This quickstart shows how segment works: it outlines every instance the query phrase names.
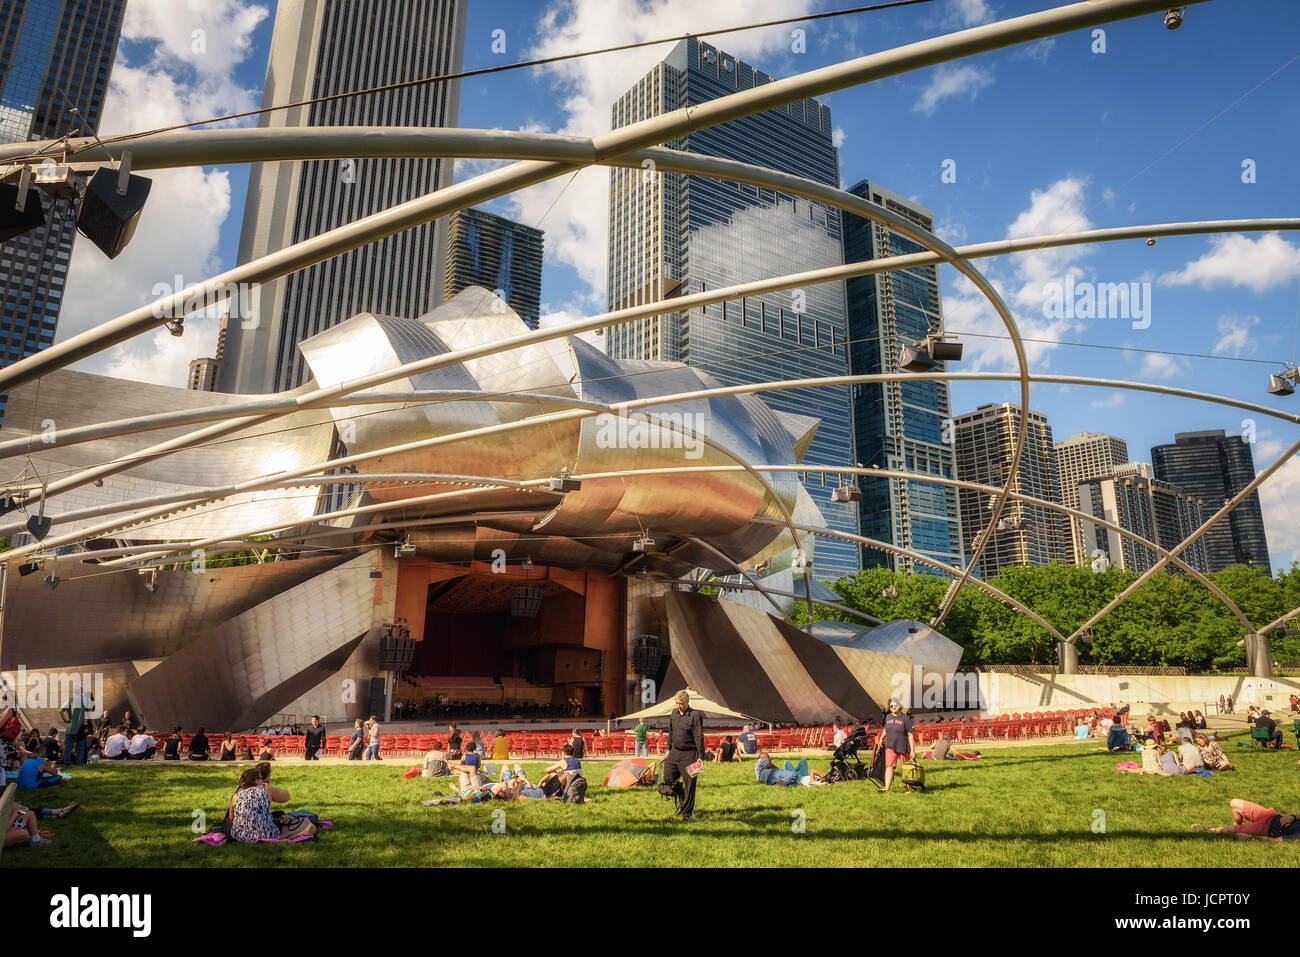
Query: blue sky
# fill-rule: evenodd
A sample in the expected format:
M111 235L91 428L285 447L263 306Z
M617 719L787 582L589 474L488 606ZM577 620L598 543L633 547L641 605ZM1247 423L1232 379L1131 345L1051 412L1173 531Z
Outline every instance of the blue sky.
M1300 52L1300 4L1261 0L1218 0L1189 7L1181 30L1167 31L1157 15L1105 27L1104 52L1086 31L826 96L841 140L840 166L845 186L865 176L934 210L939 234L954 244L1117 225L1300 214L1295 158L1300 148L1300 61L1251 89ZM1147 350L1158 354L1036 344L1030 348L1035 370L1180 384L1300 413L1300 397L1276 400L1265 393L1267 373L1294 359L1300 314L1300 236L1284 235L1216 241L1208 237L1166 238L1149 248L1140 241L981 261L1029 336ZM248 0L133 0L104 124L112 133L259 104L275 4ZM79 245L60 334L65 336L148 300L153 284L234 265L247 171L235 167L158 176L176 216L146 216L136 241L109 274ZM464 68L835 8L836 2L732 0L703 5L691 0L565 0L543 3L470 1ZM593 134L607 129L609 104L671 47L665 46L465 81L461 91L460 126ZM779 78L967 26L1050 7L1030 0L935 0L930 4L807 23L807 52L791 52L791 26L719 37L716 44ZM604 308L604 172L591 170L570 184L545 184L491 205L548 233L543 299L554 322ZM1082 430L1112 432L1128 440L1131 459L1149 461L1149 449L1183 430L1243 431L1242 412L1171 397L1035 385L1031 405L1048 415L1058 440ZM1044 295L1069 274L1076 283L1150 282L1149 326L1120 318L1066 319L1044 315ZM947 267L943 273L947 325L967 337L965 369L1010 369L1005 341L972 335L1001 333L1001 323L965 281ZM212 327L199 324L184 340L135 342L89 366L122 375L168 382L191 356L211 353ZM1264 488L1266 518L1274 565L1300 558L1300 468L1292 464ZM1296 431L1280 420L1254 422L1257 467L1277 456ZM954 413L1017 396L1014 385L954 385ZM458 179L489 168L490 164L459 163ZM506 53L492 52L493 30L505 30ZM205 30L206 49L194 52L193 30ZM941 181L946 160L955 164L956 182ZM1208 354L1217 358L1172 358L1167 351ZM1245 161L1253 161L1254 182L1243 182ZM92 275L105 280L92 294Z

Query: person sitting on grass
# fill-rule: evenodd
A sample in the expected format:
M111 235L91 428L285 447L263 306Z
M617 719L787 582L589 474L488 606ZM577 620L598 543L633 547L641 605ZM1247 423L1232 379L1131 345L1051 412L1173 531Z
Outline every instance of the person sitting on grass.
M713 757L714 763L731 762L736 762L740 759L737 754L738 746L733 740L732 736L726 736L724 740L719 746Z
M208 741L203 728L201 726L191 740L188 751L190 761L205 761L209 760L210 749Z
M230 839L240 842L251 843L267 840L279 840L282 831L272 815L271 802L285 803L290 800L289 792L269 784L269 768L265 769L260 765L245 769L240 778L237 790L231 799L228 810Z
M30 790L40 788L62 786L66 782L59 773L56 765L41 755L30 752L28 757L23 761L18 774L17 783L18 790Z
M1178 746L1178 753L1179 763L1184 774L1192 774L1204 769L1204 761L1199 748L1193 741L1185 741Z
M1210 831L1217 834L1234 836L1241 839L1258 838L1276 841L1300 838L1300 816L1292 813L1282 814L1272 808L1266 808L1243 799L1232 799L1229 803L1232 814L1233 824L1217 827L1210 825L1193 825L1194 829Z
M1206 719L1199 710L1195 710L1192 716L1193 718L1193 725L1195 729L1203 730L1207 728L1207 723Z
M498 730L493 740L491 756L492 761L499 762L503 764L509 760L509 743L507 735L503 729Z
M142 727L140 731L133 735L128 750L128 759L136 761L151 760L157 752L157 741Z
M426 753L422 773L423 777L449 777L452 773L449 767L446 754L440 746L435 742L433 749Z
M83 732L85 736L85 743L86 758L88 763L93 755L97 759L103 755L103 747L98 735L94 731L92 722L88 719L83 725Z
M256 760L260 762L268 762L274 760L273 746L273 742L271 738L264 738L262 749L257 756Z
M128 754L130 739L125 725L120 725L114 734L108 737L104 744L104 757L110 760L125 760Z
M1133 749L1133 742L1127 729L1121 723L1113 723L1108 731L1106 739L1106 750L1111 751L1123 750L1127 751Z
M1090 738L1091 732L1091 727L1087 720L1081 717L1074 730L1076 740L1086 740Z
M1147 745L1141 752L1142 759L1141 768L1117 768L1128 773L1168 776L1175 773L1181 773L1181 770L1167 771L1161 761L1164 745Z
M164 744L163 760L167 761L180 760L180 748L183 742L181 729L178 725L174 729L172 734L167 737Z
M228 731L224 736L220 745L218 756L218 760L224 762L236 760L237 754L237 748L231 734Z
M254 755L251 748L245 739L240 742L238 750L238 759L242 761L250 761L254 760Z
M575 750L572 742L564 745L562 758L545 769L540 785L545 785L547 781L553 777L558 777L562 791L567 789L570 783L575 777L582 776L582 767L581 760L573 754Z
M76 801L57 809L41 808L33 809L16 802L11 806L4 837L4 846L9 847L21 844L42 845L50 843L53 837L52 832L39 830L36 823L37 819L63 819L77 809L79 805Z
M1195 740L1200 752L1203 765L1213 771L1235 769L1229 761L1218 743L1209 739L1205 734L1198 734Z

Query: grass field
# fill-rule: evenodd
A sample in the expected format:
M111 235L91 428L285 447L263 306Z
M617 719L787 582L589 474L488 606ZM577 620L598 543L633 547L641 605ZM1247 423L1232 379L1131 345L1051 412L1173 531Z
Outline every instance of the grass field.
M607 790L600 785L608 763L584 762L591 787L584 807L549 801L426 807L420 804L437 790L451 794L450 779L400 778L413 760L389 760L380 765L310 765L291 759L276 765L272 780L294 796L289 807L311 809L335 821L335 829L302 844L204 846L191 843L196 811L221 816L239 773L234 765L106 764L73 769L73 782L57 791L23 792L18 800L32 806L51 806L77 799L83 806L65 821L41 822L56 833L52 846L9 848L0 860L4 867L441 866L971 866L1238 867L1300 865L1300 842L1240 841L1193 832L1191 823L1228 823L1227 801L1239 795L1284 811L1298 810L1296 750L1249 752L1230 739L1223 747L1240 770L1204 777L1169 778L1123 774L1113 770L1118 758L1080 743L986 749L982 762L926 762L928 794L880 793L867 781L812 788L771 788L755 783L751 764L705 767L693 822L672 820L671 805L651 789ZM493 811L505 812L505 832L493 833ZM802 812L806 830L795 834L796 812ZM1099 811L1104 813L1105 833L1094 833ZM524 762L531 778L543 763ZM827 760L819 755L812 764L824 770Z

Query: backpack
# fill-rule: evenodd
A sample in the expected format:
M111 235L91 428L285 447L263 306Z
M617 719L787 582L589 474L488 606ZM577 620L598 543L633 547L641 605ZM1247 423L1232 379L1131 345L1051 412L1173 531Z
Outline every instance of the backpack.
M906 791L916 790L925 792L925 770L915 758L902 766L902 780Z
M587 783L586 778L580 775L571 779L570 783L564 794L563 799L565 803L581 804L585 802L585 796L587 789Z

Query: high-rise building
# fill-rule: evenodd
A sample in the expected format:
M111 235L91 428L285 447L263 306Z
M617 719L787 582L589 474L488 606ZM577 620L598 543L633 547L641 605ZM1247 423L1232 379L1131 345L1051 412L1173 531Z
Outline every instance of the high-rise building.
M1115 467L1108 475L1088 477L1077 484L1078 509L1132 532L1169 550L1180 542L1204 521L1203 502L1167 482L1153 478L1151 466L1146 463L1132 463ZM1141 572L1152 567L1160 558L1154 551L1099 525L1079 520L1080 545L1087 562L1103 556L1115 567ZM1197 571L1208 571L1205 543L1200 538L1180 554L1180 558Z
M97 132L120 33L126 0L0 0L0 143L52 139L74 132L81 135ZM69 199L54 203L46 197L47 224L0 244L0 365L13 363L53 344L75 235L75 218ZM6 397L0 396L1 419Z
M949 387L944 381L905 381L852 385L855 457L863 466L915 471L952 479L955 473L954 451L943 426L951 414ZM853 375L899 372L901 350L943 330L939 276L933 265L849 279L846 284L850 367ZM962 530L956 489L919 481L863 478L859 514L861 535L920 552L950 565L963 564ZM855 262L922 251L922 247L884 225L845 213L843 217L845 260ZM848 191L884 207L933 232L932 212L864 179ZM913 570L913 561L863 547L862 565ZM925 571L930 567L917 562L914 570ZM944 371L947 364L938 362L935 371Z
M1207 518L1252 481L1256 473L1250 444L1241 436L1215 430L1175 434L1175 443L1154 447L1151 451L1155 476L1204 501ZM1204 534L1209 571L1218 571L1232 564L1246 564L1272 573L1262 512L1257 491L1253 493Z
M447 241L446 220L435 221L379 240L260 287L255 317L240 316L231 325L218 379L220 392L265 393L295 388L310 377L296 344L361 311L413 319L442 303ZM467 0L279 0L262 102L264 108L461 70ZM238 256L241 264L451 184L453 159L412 157L260 164L251 168ZM356 97L346 97L261 115L262 128L335 125L456 126L460 81L453 80Z
M1021 408L1009 403L987 404L953 419L957 475L961 480L997 487L1006 486L1021 418ZM1066 526L1059 511L1019 501L1009 500L979 562L982 577L993 577L1005 566L1021 564L1043 565L1066 558ZM1051 427L1045 415L1030 410L1025 446L1011 491L1050 502L1060 503L1060 487ZM989 522L996 495L964 489L959 492L963 536L968 552Z
M779 191L645 168L610 171L608 293L611 310L843 262L839 210ZM609 329L608 350L616 358L677 360L698 368L728 384L848 374L844 284L835 282L742 299L635 321ZM811 98L687 134L665 146L760 165L838 187L839 169L829 108ZM773 81L771 77L707 43L689 37L612 105L612 126L616 128ZM770 392L763 399L776 410L820 419L804 461L822 466L853 465L850 400L847 386ZM841 476L808 472L804 484L832 529L857 533L856 505L830 501ZM812 571L819 580L854 574L860 566L857 546L827 538L816 543Z
M1079 483L1092 478L1110 475L1115 467L1129 462L1126 440L1108 434L1084 432L1076 434L1063 441L1055 443L1055 449L1061 489L1061 504L1072 509L1079 509ZM1086 545L1079 520L1067 517L1066 523L1071 533L1067 539L1067 560L1080 564L1091 560L1092 545Z
M219 362L214 358L205 357L191 360L189 364L186 388L195 391L215 391L215 381Z
M470 286L479 286L492 290L510 306L530 328L536 329L539 321L544 239L542 231L478 209L470 208L453 213L450 222L444 295L448 299Z

